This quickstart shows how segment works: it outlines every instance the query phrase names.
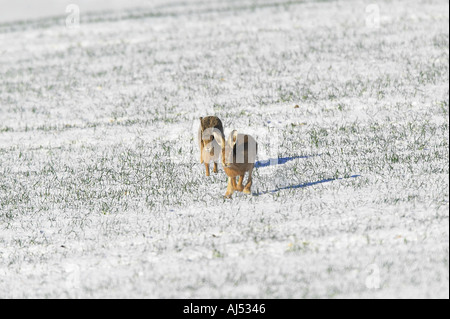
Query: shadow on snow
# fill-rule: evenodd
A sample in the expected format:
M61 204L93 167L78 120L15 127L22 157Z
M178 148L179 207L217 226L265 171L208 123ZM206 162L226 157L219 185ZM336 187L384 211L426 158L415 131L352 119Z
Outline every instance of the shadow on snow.
M351 175L351 176L340 178L332 178L311 182L303 183L295 185L286 186L282 187L278 187L274 190L264 191L251 194L254 196L258 196L270 193L275 193L282 190L295 189L303 188L315 185L329 182L333 181L359 177L360 175ZM317 155L303 156L297 156L266 160L262 161L257 161L255 164L255 168L267 167L268 166L284 164L289 161L291 161L295 159L308 158L316 156L320 156L321 154Z
M255 164L254 168L258 168L276 165L284 164L289 161L291 161L297 159L311 158L312 157L319 156L322 154L317 154L319 155L312 155L298 156L279 158L273 158L266 160L260 161L256 161Z

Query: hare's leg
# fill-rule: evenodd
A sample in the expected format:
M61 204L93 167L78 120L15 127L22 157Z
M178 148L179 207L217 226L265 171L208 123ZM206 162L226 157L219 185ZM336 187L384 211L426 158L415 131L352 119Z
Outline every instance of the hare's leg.
M249 173L248 180L243 192L246 194L251 194L252 179L252 175L253 167L249 170Z
M236 184L235 178L229 177L228 180L228 184L226 193L224 197L227 198L231 198L232 194L234 193L235 187L233 186L233 182L234 180L234 185Z
M201 164L204 163L203 154L203 150L204 146L203 148L203 143L200 143L200 162Z
M218 172L218 166L217 162L214 162L214 165L213 172L216 173Z
M231 179L231 183L233 188L233 191L237 190L237 188L236 177L232 177Z
M236 188L236 190L242 192L244 189L243 185L243 181L245 176L245 173L239 176L239 180L238 184Z
M205 161L206 175L206 176L210 176L210 174L209 163L206 163Z

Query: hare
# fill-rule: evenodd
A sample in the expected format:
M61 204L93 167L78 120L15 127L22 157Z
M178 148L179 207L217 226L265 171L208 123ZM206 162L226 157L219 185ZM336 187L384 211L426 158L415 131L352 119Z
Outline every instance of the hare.
M214 135L216 140L219 141L222 149L222 161L224 170L228 177L228 185L226 193L224 197L230 199L235 190L236 191L244 192L246 194L251 194L252 178L252 174L256 159L257 151L257 143L253 137L249 135L239 134L235 129L231 133L227 142L225 140L220 134L215 133ZM248 172L248 179L244 188L243 182L246 172ZM239 176L239 181L236 183L236 177Z
M224 133L223 126L221 120L217 117L213 116L209 116L204 118L202 116L200 119L200 126L198 132L198 138L200 150L200 163L205 163L206 172L206 176L210 176L210 172L209 165L212 160L214 164L213 172L218 173L217 164L219 160L220 152L220 146L217 141L215 141L215 133L223 139L225 138Z

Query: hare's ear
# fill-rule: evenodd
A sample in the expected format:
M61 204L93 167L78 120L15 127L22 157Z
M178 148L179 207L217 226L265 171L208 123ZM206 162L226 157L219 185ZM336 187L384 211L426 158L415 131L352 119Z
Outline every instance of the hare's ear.
M200 126L202 132L204 130L203 125L203 117L200 117Z
M215 129L214 131L213 129L213 135L215 139L220 145L223 148L225 148L225 141L220 131Z
M229 140L231 145L234 145L236 143L238 135L238 131L237 130L233 130L230 134Z

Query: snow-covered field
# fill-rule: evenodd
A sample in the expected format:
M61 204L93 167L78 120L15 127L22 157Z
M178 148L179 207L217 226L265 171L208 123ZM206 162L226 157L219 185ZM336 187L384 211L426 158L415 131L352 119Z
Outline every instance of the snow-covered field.
M70 13L23 22L0 23L0 298L449 298L449 1L365 1L211 0L173 0L148 3L140 8L90 13L82 10L78 27ZM238 193L230 200L223 199L228 181L222 169L207 179L199 159L196 136L200 116L215 114L223 120L227 136L232 129L253 134L260 144L259 163L254 175L253 197Z

